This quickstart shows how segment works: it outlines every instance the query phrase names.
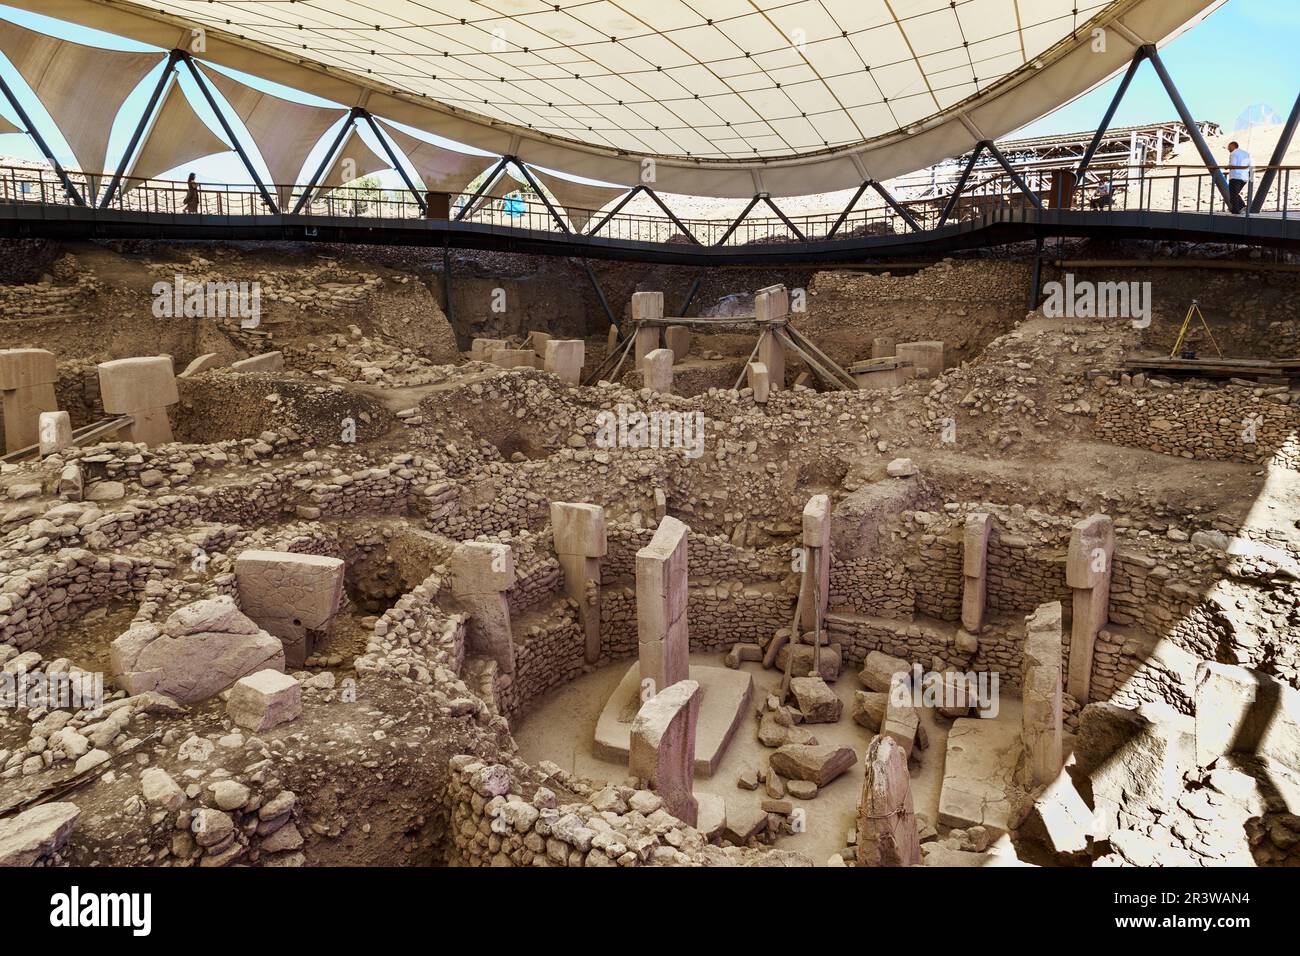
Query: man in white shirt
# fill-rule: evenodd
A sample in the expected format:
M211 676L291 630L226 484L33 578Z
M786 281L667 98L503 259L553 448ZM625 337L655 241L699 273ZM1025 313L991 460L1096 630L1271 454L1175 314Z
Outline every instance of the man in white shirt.
M1245 209L1246 201L1240 196L1250 181L1253 174L1253 164L1249 153L1239 145L1235 140L1227 144L1230 151L1228 176L1230 192L1230 206L1232 213L1239 214Z

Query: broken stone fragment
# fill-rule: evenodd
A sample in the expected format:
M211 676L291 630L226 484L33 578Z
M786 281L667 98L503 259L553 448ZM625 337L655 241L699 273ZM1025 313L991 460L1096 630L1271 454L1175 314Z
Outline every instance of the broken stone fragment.
M787 667L787 658L793 653L793 662L788 666L792 677L805 677L813 674L815 647L800 643L792 645L787 643L779 649L776 660L777 667L784 671ZM833 682L838 679L842 669L842 656L839 644L832 644L821 648L819 668L821 678L826 681Z
M854 722L874 732L879 731L887 710L888 694L883 692L861 691L855 691L851 714Z
M140 779L143 797L148 804L173 812L180 809L185 801L185 795L181 788L165 770L159 767L149 767L142 772Z
M256 732L264 731L296 719L302 712L300 684L292 677L272 668L245 677L236 682L227 701L227 713L237 725Z
M898 673L910 674L911 666L907 661L886 654L880 651L872 651L867 655L862 669L859 674L859 680L868 690L888 693L891 688L894 675Z
M803 717L805 723L833 723L839 721L842 711L842 702L820 677L800 677L790 680L790 690Z
M811 782L822 788L854 765L858 759L852 748L829 745L801 745L791 744L782 747L772 754L769 761L772 770L784 776L788 781L801 780Z
M111 667L120 685L133 695L155 690L188 705L216 695L242 677L265 669L284 670L284 651L280 641L263 630L241 612L228 595L183 606L171 614L161 627L150 624L135 624L113 642L110 653Z
M80 811L76 805L68 802L53 802L39 805L0 822L0 867L21 867L30 866L62 848L75 827Z

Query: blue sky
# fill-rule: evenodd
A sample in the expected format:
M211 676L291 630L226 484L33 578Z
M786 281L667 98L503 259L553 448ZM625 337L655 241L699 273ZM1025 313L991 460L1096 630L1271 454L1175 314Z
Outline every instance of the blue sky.
M1231 129L1237 116L1251 104L1264 103L1285 117L1300 90L1300 58L1296 52L1300 34L1300 3L1295 0L1230 0L1220 9L1162 49L1161 55L1193 114ZM1053 134L1095 129L1118 83L1117 78L1027 126L1019 135ZM1176 118L1176 113L1149 64L1142 66L1116 116L1114 125L1140 124ZM0 16L25 26L87 44L127 50L148 49L140 44L0 5ZM117 161L158 78L155 70L128 99L115 124L108 155ZM40 105L30 96L8 62L0 58L0 71L42 130L61 161L72 163L70 153ZM208 182L242 183L250 181L239 159L232 152L199 160L186 166ZM40 152L24 134L0 135L0 153L37 159ZM234 74L251 85L302 102L328 106L325 101L241 74ZM220 128L190 79L182 74L181 84L195 110L215 131ZM315 170L334 134L331 130L308 159L306 169ZM385 186L400 188L401 179L392 170L379 175ZM249 141L237 117L227 113L238 135ZM381 149L367 130L361 134L377 152ZM0 112L15 120L8 103L0 102ZM438 142L440 138L407 128L407 132ZM266 178L266 170L253 152L254 162Z

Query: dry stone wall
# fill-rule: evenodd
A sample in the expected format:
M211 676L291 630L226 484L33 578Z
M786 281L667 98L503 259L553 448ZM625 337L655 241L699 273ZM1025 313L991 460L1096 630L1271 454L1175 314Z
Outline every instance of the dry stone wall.
M1291 403L1291 394L1286 385L1253 387L1242 385L1176 384L1158 388L1109 388L1096 417L1095 430L1100 437L1113 443L1191 459L1248 462L1272 461L1291 470L1300 470L1300 408Z

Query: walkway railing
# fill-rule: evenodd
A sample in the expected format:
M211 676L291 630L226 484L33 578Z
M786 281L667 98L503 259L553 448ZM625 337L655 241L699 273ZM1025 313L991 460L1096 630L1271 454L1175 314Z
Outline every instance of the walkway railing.
M542 233L588 235L647 243L693 243L707 247L847 241L868 236L927 232L961 222L1029 210L1074 210L1105 218L1121 212L1181 212L1231 216L1212 173L1199 164L1091 170L1082 185L1073 185L1073 171L1042 169L1009 170L976 166L967 177L903 177L888 184L893 193L859 189L849 210L778 216L748 215L741 220L692 218L618 211L611 215L592 210L562 210L534 194L481 201L465 213L470 196L453 197L451 219L471 226ZM413 194L405 190L345 186L314 192L299 219L414 220L425 218ZM76 202L51 168L0 167L0 202L72 207ZM106 209L147 214L187 216L185 182L125 179ZM1259 210L1246 216L1290 219L1300 215L1300 166L1256 167L1240 196L1248 211L1254 203L1256 188L1266 170L1273 170L1272 183ZM255 184L201 184L197 215L201 217L277 217L285 215L268 207ZM103 196L109 177L70 172L70 179L83 196ZM304 186L269 187L285 208L293 208ZM573 228L574 220L585 223L584 231ZM557 221L556 212L565 218L565 228ZM790 202L776 199L773 209Z

